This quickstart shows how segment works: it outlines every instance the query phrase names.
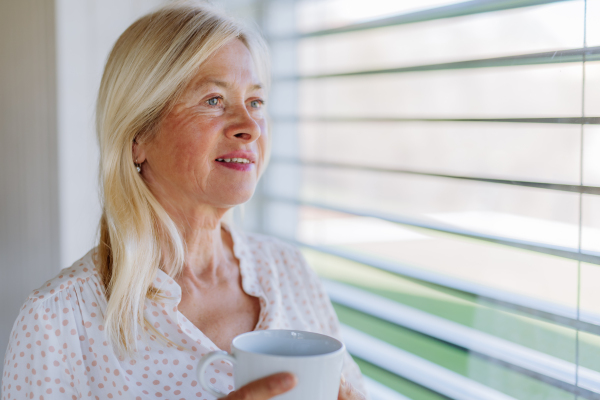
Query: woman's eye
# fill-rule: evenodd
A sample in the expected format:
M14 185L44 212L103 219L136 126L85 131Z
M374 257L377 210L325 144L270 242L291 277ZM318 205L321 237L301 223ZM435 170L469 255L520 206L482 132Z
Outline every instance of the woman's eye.
M219 98L217 97L215 97L208 100L207 101L208 105L213 106L214 106L218 105L219 101Z
M263 101L261 100L254 100L250 102L251 107L254 108L259 108L263 105Z

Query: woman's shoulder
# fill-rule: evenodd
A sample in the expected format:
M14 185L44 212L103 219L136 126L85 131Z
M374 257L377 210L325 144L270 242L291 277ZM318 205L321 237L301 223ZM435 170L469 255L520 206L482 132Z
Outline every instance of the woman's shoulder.
M75 262L69 267L63 269L37 289L33 290L28 297L26 303L34 304L40 302L45 302L57 299L66 292L73 290L76 286L80 287L83 282L92 282L100 295L100 285L99 275L95 267L94 258L97 253L95 248L88 252L85 256Z
M57 337L62 333L68 332L75 338L79 338L82 334L86 337L84 330L93 324L97 327L101 326L106 302L97 271L93 259L96 250L92 250L69 267L62 270L53 278L47 281L40 287L32 291L21 308L12 330L11 339L17 339L17 343L10 343L9 348L16 346L29 344L43 334L47 342L49 333L55 333ZM20 333L26 334L26 339L18 339Z
M104 330L103 324L104 296L99 286L100 282L93 261L94 249L70 267L62 270L54 277L32 292L21 309L12 329L5 357L3 384L9 379L16 391L26 388L42 391L42 378L47 382L61 382L60 391L66 397L66 392L84 377L75 372L74 365L80 365L85 358L82 354L82 343L87 339L103 337L99 332ZM37 370L37 386L32 387L31 374L36 375ZM44 395L53 391L49 389L44 388ZM23 360L27 360L26 369Z

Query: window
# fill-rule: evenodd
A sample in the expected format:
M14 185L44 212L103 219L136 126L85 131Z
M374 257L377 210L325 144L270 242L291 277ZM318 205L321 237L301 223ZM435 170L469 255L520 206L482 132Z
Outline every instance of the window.
M367 376L373 399L600 399L600 155L600 27L600 0L545 1L539 0L501 1L381 0L264 1L264 26L273 50L274 78L270 107L274 139L272 160L257 198L262 208L262 230L298 244L324 281L343 325L348 347Z

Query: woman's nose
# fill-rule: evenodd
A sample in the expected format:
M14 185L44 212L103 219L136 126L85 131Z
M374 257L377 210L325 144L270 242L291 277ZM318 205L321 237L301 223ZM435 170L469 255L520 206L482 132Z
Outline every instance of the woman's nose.
M252 142L258 139L261 134L261 126L257 120L250 114L245 106L235 107L235 110L231 110L231 122L226 130L226 134L228 137L235 138L248 142Z

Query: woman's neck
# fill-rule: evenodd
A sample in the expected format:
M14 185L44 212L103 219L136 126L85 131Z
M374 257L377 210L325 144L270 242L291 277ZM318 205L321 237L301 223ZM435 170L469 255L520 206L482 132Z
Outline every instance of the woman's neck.
M229 267L235 260L232 249L232 243L230 235L222 226L222 217L227 210L211 210L212 212L197 213L190 217L190 213L179 219L177 214L172 217L178 228L184 242L185 250L185 258L181 278L203 281L209 283L214 282L223 276L223 266Z

